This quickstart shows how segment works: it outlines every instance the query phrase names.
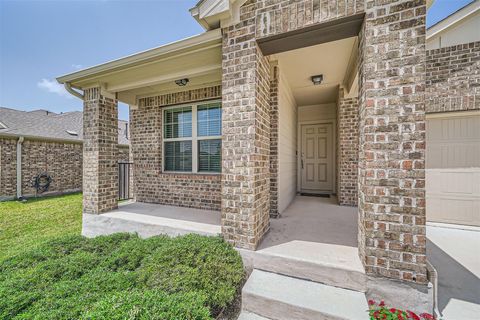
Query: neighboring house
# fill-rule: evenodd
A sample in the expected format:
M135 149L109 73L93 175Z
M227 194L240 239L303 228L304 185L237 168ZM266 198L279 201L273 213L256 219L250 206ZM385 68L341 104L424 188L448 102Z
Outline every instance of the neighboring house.
M45 110L23 111L0 107L0 200L36 195L37 191L33 186L34 180L39 174L46 173L52 179L48 189L41 195L65 193L82 190L82 157L83 113L78 111L59 114ZM118 121L118 144L119 142L117 161L129 161L128 121Z
M92 227L102 233L129 230L151 235L160 223L170 228L176 211L170 206L168 219L150 223L141 217L154 209L140 211L143 202L191 208L200 218L199 209L210 210L219 218L222 237L240 249L243 255L266 254L261 245L273 234L282 238L292 228L305 233L286 242L298 246L274 257L249 260L256 268L363 292L369 297L382 298L395 305L421 309L431 307L433 274L426 257L426 197L441 197L452 209L447 214L461 218L446 219L444 213L432 213L432 218L478 225L478 166L479 72L480 38L470 39L471 43L427 51L426 1L260 0L213 0L199 2L190 12L207 31L199 35L57 78L72 94L84 100L85 117L91 125L85 127L84 182L84 235ZM117 211L117 175L109 169L116 163L114 138L117 119L117 100L130 105L131 140L136 206ZM425 178L426 158L431 169L449 164L451 154L455 165L472 167L470 177L440 173L437 181L449 181L453 195L438 194ZM453 208L456 204L447 200L467 194L465 182L472 188L468 217ZM310 224L319 227L311 234L291 223L302 223L289 215L290 208L307 213ZM335 242L346 224L355 224L348 237L359 240L352 252ZM337 203L326 206L319 198L309 198L305 207L299 194L336 196ZM463 113L451 114L453 121L438 132L436 119L454 111ZM358 218L349 216L345 206L358 206ZM193 228L184 210L176 219L184 220L185 228ZM468 161L463 164L451 150L461 150ZM311 240L323 234L331 235L332 242ZM290 254L305 255L288 263L282 260ZM358 259L359 273L353 273L354 260ZM115 230L111 227L117 217L122 221ZM351 282L363 282L360 288L353 288ZM446 143L439 150L433 143ZM138 229L126 229L129 222ZM309 267L296 269L302 262ZM268 292L283 292L279 287ZM460 149L450 148L455 142Z

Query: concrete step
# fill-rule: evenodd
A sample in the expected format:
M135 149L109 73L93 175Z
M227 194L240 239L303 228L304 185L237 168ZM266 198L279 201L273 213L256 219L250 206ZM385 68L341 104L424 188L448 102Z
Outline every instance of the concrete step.
M308 280L324 284L341 288L349 289L361 292L365 292L367 279L363 266L358 256L358 249L353 247L295 240L282 244L254 251L244 250L239 250L246 266L257 269Z
M267 318L266 318L250 312L242 311L237 319L238 320L272 320Z
M249 312L264 317L276 320L309 320L314 319L319 320L326 319L345 320L368 319L368 305L364 294L356 291L338 288L310 281L258 270L254 269L242 290L242 312Z

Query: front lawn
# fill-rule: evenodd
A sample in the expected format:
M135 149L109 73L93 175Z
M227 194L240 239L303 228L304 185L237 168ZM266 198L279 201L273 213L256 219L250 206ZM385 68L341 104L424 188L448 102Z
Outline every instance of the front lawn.
M81 230L82 204L82 194L73 194L64 196L30 199L26 202L11 201L5 202L0 202L0 261L17 253L24 250L28 250L52 238L65 235L80 234Z
M198 319L212 319L234 300L244 275L241 257L233 247L218 237L207 237L192 235L174 238L156 237L141 239L134 235L116 234L92 239L75 236L66 236L49 241L27 252L0 261L0 319L152 319L177 319L181 320Z

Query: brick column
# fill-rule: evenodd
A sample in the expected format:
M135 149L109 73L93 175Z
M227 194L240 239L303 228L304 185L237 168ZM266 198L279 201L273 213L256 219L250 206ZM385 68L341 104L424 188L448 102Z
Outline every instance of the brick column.
M358 186L358 141L359 137L358 126L358 97L348 98L344 98L344 89L340 87L337 105L337 192L338 204L348 206L357 206L358 202L358 194L357 190Z
M117 101L101 94L100 88L85 89L83 121L84 128L83 135L83 213L98 214L117 208L118 194L118 166L117 162L118 156L118 122Z
M359 253L368 274L423 284L427 283L426 268L425 206L425 174L424 170L425 150L425 58L426 8L425 1L389 0L367 6L365 21L360 34L360 62L359 127L360 139L359 168Z
M270 145L269 78L269 65L267 60L262 54L255 40L255 4L248 4L241 8L241 23L223 30L223 71L222 86L223 120L223 150L222 159L223 163L222 180L222 233L227 241L232 242L235 246L254 250L269 227L270 195L269 163Z

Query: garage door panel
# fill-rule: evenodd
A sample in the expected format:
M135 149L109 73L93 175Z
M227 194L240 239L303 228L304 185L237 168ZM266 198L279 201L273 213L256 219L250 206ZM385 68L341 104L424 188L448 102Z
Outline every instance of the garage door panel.
M462 116L453 116L446 114L445 118L427 119L426 181L427 219L429 221L475 225L480 226L480 112L475 115Z
M428 220L433 222L452 223L480 226L480 200L451 198L445 197L438 197L432 196L427 198L427 211L431 216ZM451 214L454 212L461 212L461 214Z
M442 169L428 169L426 175L426 184L427 194L460 194L466 196L479 196L480 180L480 170L476 169L466 170L459 170L453 171Z

